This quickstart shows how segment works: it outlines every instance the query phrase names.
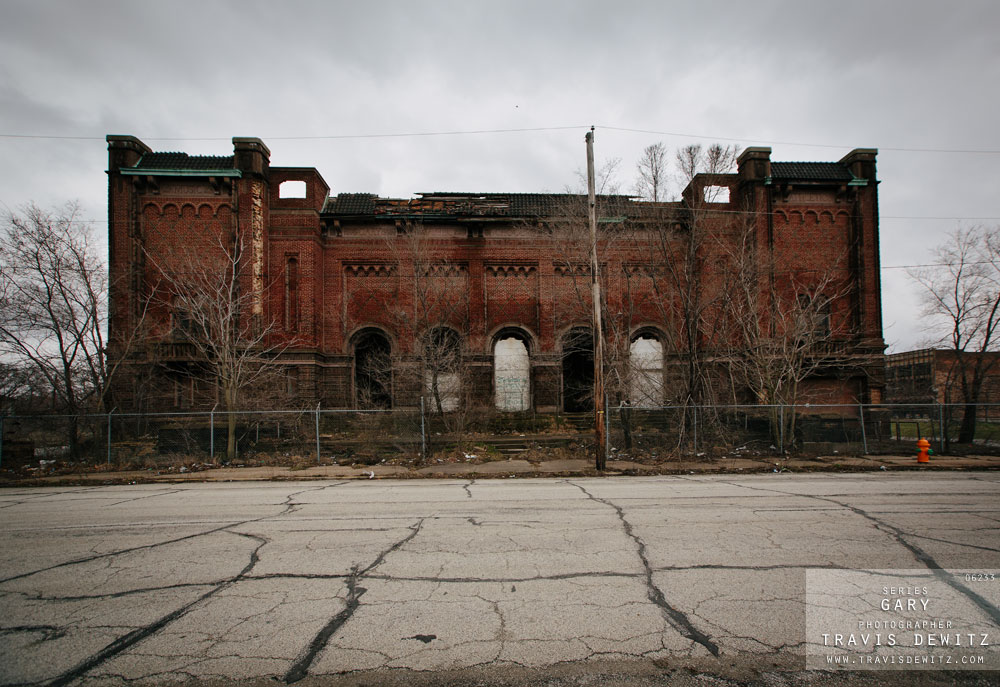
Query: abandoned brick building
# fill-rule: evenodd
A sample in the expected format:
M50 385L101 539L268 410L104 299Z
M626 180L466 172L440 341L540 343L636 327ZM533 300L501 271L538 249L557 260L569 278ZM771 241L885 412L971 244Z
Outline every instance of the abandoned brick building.
M409 200L331 191L316 168L271 167L267 145L255 138L233 138L233 156L201 156L153 151L135 137L108 135L112 355L127 358L131 373L117 387L123 409L147 382L146 408L209 408L219 401L217 385L196 375L198 353L190 345L190 314L172 306L176 293L197 277L187 263L216 256L222 265L234 246L240 248L233 273L241 302L238 329L261 334L255 341L278 374L268 377L266 399L275 406L415 407L423 396L444 410L470 404L504 410L569 411L589 408L593 353L585 197L566 194L422 193ZM600 258L611 399L645 407L687 401L764 402L788 399L733 372L754 355L781 356L782 345L813 337L805 356L814 361L793 398L814 403L879 402L885 385L879 271L876 150L858 149L836 162L771 162L769 148L748 148L740 155L735 173L695 175L678 202L654 203L623 196L600 197ZM809 309L805 331L793 331L804 318L787 316L798 307Z

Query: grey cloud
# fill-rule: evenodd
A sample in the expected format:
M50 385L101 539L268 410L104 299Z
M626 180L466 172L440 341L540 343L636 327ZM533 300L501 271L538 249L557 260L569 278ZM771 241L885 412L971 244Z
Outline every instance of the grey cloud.
M95 136L93 142L0 139L0 153L19 162L0 172L0 188L8 205L73 194L100 219L104 202L104 133L134 133L158 149L225 154L234 135L264 136L277 164L316 166L334 189L400 196L431 190L561 191L583 164L583 126L598 124L598 157L621 157L624 186L642 147L662 139L671 149L693 142L691 138L613 131L610 126L735 138L744 144L772 144L774 159L837 159L855 145L881 147L882 263L890 265L918 262L956 221L896 219L892 216L999 216L997 155L950 155L885 150L891 147L1000 148L996 118L1000 64L994 29L1000 22L1000 6L992 2L792 2L782 1L690 3L578 1L528 2L174 2L167 4L101 1L4 3L0 44L0 132ZM916 343L917 302L902 270L884 272L887 337L903 349ZM295 141L281 136L530 128L580 124L580 130L462 136ZM781 141L838 145L835 149L784 145ZM156 136L212 140L159 141Z

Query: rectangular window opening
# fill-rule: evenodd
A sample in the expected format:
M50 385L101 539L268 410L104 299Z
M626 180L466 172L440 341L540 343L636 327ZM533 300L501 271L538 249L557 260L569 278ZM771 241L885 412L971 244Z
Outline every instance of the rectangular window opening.
M307 198L307 186L305 181L297 180L290 180L279 183L279 198L283 199L288 198Z
M710 185L704 187L703 192L704 201L708 203L730 203L730 188L726 186Z

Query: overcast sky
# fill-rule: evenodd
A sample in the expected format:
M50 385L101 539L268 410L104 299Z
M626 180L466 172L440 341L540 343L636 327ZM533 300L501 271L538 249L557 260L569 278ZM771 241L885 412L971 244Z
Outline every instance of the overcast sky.
M597 159L622 158L620 180L628 191L643 147L661 140L671 151L697 141L772 146L772 160L837 160L855 147L878 147L885 337L892 351L908 350L924 343L916 289L899 266L928 262L931 250L954 227L1000 223L1000 38L1000 3L903 1L605 2L407 1L153 2L0 0L0 201L11 209L30 201L50 205L76 199L101 236L106 232L106 133L137 135L155 150L180 150L194 154L231 154L232 136L261 136L272 150L272 165L315 166L335 192L369 192L404 198L423 191L562 191L585 163L584 130L595 124ZM543 131L441 135L399 135L500 129L549 129ZM394 137L337 137L394 133Z

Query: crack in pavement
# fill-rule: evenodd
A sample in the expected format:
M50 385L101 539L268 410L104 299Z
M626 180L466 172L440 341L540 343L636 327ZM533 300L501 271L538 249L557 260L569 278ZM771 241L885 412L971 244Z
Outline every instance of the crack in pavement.
M969 548L995 552L1000 552L998 548L982 546L973 544L949 541L945 539L912 533L907 533L911 536L920 539L942 543ZM966 514L969 512L966 511L961 514ZM977 531L975 530L965 530L968 531Z
M255 540L259 543L251 552L250 561L237 575L224 581L220 584L192 601L145 626L138 628L115 640L96 653L85 659L74 667L48 682L47 687L61 687L68 684L132 646L155 633L171 622L186 614L188 610L241 580L259 563L259 550L268 542L264 537L235 532L230 533L235 535Z
M582 486L572 482L565 482L578 488L590 499L613 508L622 524L626 534L637 546L639 556L644 567L647 595L650 601L659 607L672 626L684 636L701 645L714 656L719 656L719 648L709 637L696 628L685 614L672 606L667 601L663 593L653 580L653 571L646 554L646 546L642 539L635 534L631 525L626 518L621 507L609 501L594 496Z
M1000 610L979 594L958 582L953 576L946 573L933 557L918 546L906 540L904 535L910 534L869 514L860 508L847 504L840 505L869 520L882 528L891 532L897 542L909 550L914 556L919 561L932 571L936 577L966 597L990 617L995 624L1000 625ZM825 500L835 503L839 502L819 497L813 497L818 499Z
M331 484L298 491L288 495L283 503L274 505L282 505L286 508L278 513L238 522L230 523L204 531L151 544L137 546L71 560L56 564L32 571L0 579L1 584L60 568L94 561L143 550L151 549L216 533L245 525L283 516L290 512L294 512L295 508L301 505L289 502L293 497L309 491L316 491L349 483L346 481Z
M94 561L143 550L155 548L199 537L205 536L237 526L256 521L252 520L238 523L231 523L208 530L151 544L142 545L67 561L24 573L0 579L1 584L60 568Z
M23 578L48 570L112 557L139 550L150 549L222 531L256 541L257 545L251 552L249 562L237 575L219 582L209 590L192 601L144 626L133 630L122 636L47 683L47 687L61 687L73 681L139 642L157 632L171 622L185 615L191 608L248 577L260 559L259 552L269 542L266 538L256 535L234 531L233 528L278 517L294 511L299 504L292 503L292 498L302 493L338 486L348 482L339 482L333 484L301 490L288 495L284 503L285 508L279 513L230 524L193 534L158 543L134 547L66 562L4 579L0 583ZM125 595L127 591L116 595Z
M65 629L61 627L49 625L24 625L20 626L16 626L0 628L0 635L31 633L40 633L44 635L41 641L46 641L63 637L65 634Z
M468 484L463 484L463 488L465 491L468 498L473 498L470 487L474 485L476 481L475 479L471 479Z
M48 596L40 594L18 591L0 591L0 594L21 596L26 599L36 601L52 601L63 602L114 599L133 595L163 591L196 587L208 587L224 583L224 580L195 583L180 583L168 585L131 589L123 591L102 594L59 596ZM247 579L258 579L256 576Z
M87 487L89 488L63 491L55 491L38 494L32 494L26 493L13 495L23 499L2 505L0 505L0 509L3 509L25 504L41 499L53 496L62 496L68 494L72 494L83 493L104 488L105 487Z
M291 684L300 680L308 674L309 669L318 655L327 645L331 637L349 620L360 605L360 597L368 590L358 585L359 581L369 572L381 564L388 555L397 550L413 539L422 528L425 518L421 518L416 524L410 527L411 532L405 537L380 553L372 563L361 571L355 565L347 579L348 592L344 609L334 616L314 637L283 677L286 684Z
M166 491L150 494L143 496L127 499L104 505L103 507L109 507L155 497L175 493L181 493L183 489L171 489Z
M916 560L923 564L940 580L967 598L990 618L995 623L1000 625L1000 610L981 595L959 583L953 576L948 574L933 557L921 548L907 540L906 536L917 537L921 536L903 530L872 515L860 508L827 496L810 495L752 486L721 480L719 482L742 488L813 499L835 504L856 514L874 523L877 528L891 535L901 545L912 553ZM936 540L958 546L964 546L959 543L942 540Z
M374 574L366 575L366 579L394 582L427 582L457 584L483 584L487 583L512 584L540 581L563 581L576 579L601 578L633 579L645 577L645 572L634 573L614 571L576 571L532 576L480 577L405 576ZM650 568L654 573L699 570L737 570L758 571L820 569L841 570L850 569L836 564L819 565L791 564L756 565L698 564L683 566L663 566ZM259 575L248 576L247 580L291 579L340 580L351 578L352 573L267 573ZM96 595L92 597L37 597L46 600L74 600L78 598L102 598L106 595ZM190 586L205 586L212 583L190 584ZM161 588L151 588L147 591L155 591Z

